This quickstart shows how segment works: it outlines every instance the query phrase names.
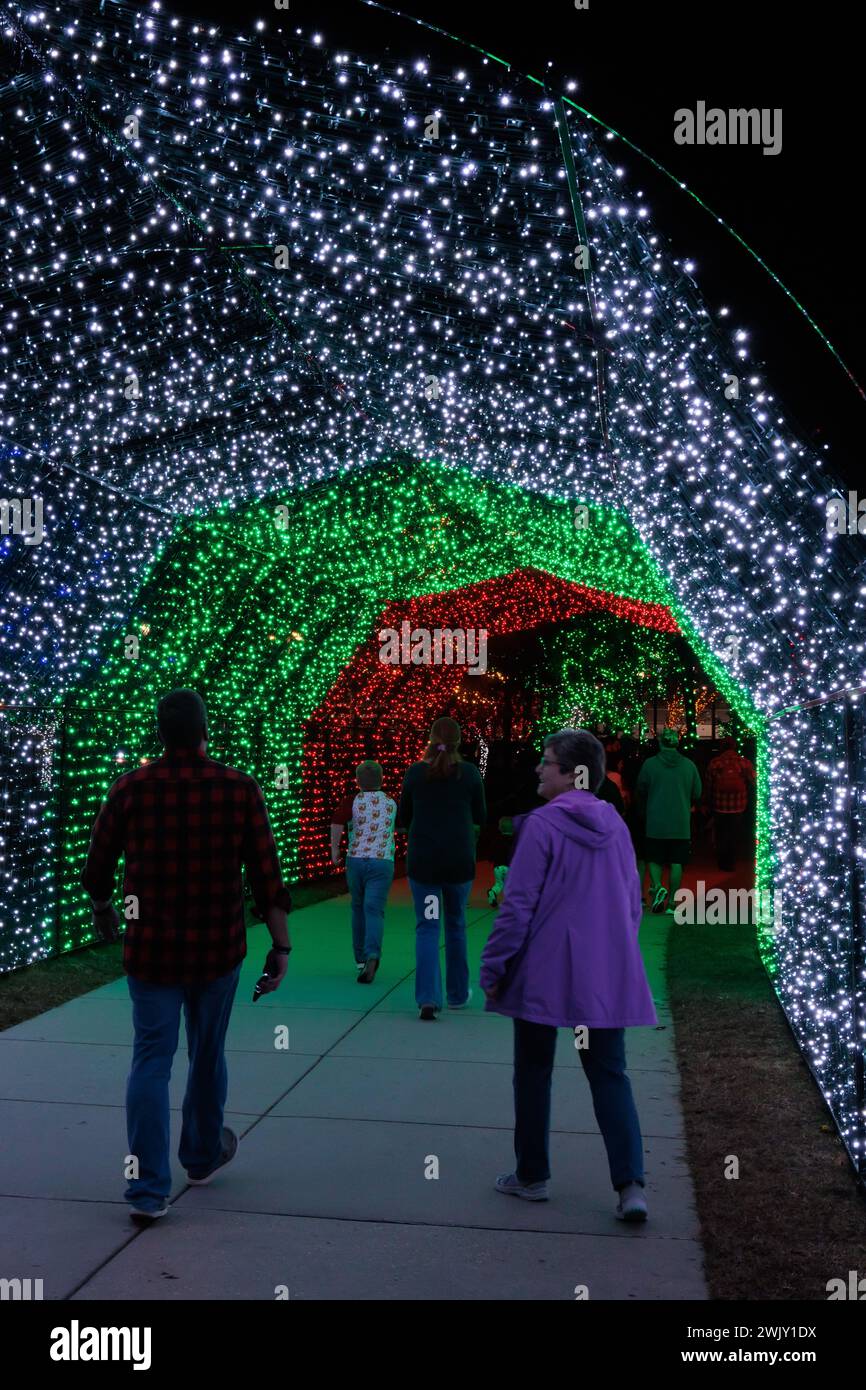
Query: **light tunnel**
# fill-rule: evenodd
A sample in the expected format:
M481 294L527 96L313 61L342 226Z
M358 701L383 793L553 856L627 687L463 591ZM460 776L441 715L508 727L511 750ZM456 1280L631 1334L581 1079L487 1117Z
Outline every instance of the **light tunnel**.
M159 694L177 685L200 689L211 711L211 755L250 771L264 787L287 877L315 876L322 868L322 811L358 752L379 751L391 786L436 700L455 698L452 670L382 670L375 633L392 620L527 633L595 621L611 653L627 627L629 660L676 636L758 745L757 888L774 892L782 910L758 942L789 1022L856 1163L866 1163L866 973L863 969L864 587L858 537L827 532L826 502L841 495L824 457L804 443L749 349L703 297L689 262L669 240L583 109L516 71L483 60L454 70L328 48L288 18L225 40L250 79L238 90L232 62L212 62L206 29L112 4L116 38L104 45L102 6L83 7L72 26L45 8L6 28L18 77L0 93L8 136L23 152L10 169L4 275L15 300L0 452L0 637L0 849L7 890L0 905L0 971L15 971L93 939L79 875L98 802L120 771L159 754L153 710ZM40 545L5 525L28 498L45 511ZM390 701L403 742L376 743L383 701ZM421 136L430 109L443 111L439 139ZM121 118L137 108L149 113L134 139ZM605 684L624 680L629 663L609 659ZM79 63L87 51L100 58L83 88ZM208 81L207 113L190 93Z
M354 767L362 757L376 756L383 764L386 790L396 795L403 770L422 752L425 729L470 677L461 665L383 662L379 634L387 628L485 630L489 638L567 624L580 615L601 615L641 635L632 665L664 659L658 644L666 635L684 635L746 728L759 735L763 723L740 685L688 630L673 593L627 519L610 509L582 506L481 481L462 470L404 460L386 463L306 491L274 497L242 509L225 509L182 525L150 569L127 620L107 639L97 674L70 694L65 704L66 738L57 802L63 842L57 909L63 951L86 939L89 927L77 876L100 797L120 771L159 755L153 710L160 695L175 685L199 689L210 709L210 755L251 772L264 788L286 875L296 881L329 874L328 813L351 786ZM548 715L558 728L567 712L552 703ZM763 739L759 739L759 762L765 787ZM758 874L770 873L766 847Z
M330 873L327 812L336 787L352 788L354 769L362 758L373 757L383 766L385 791L398 800L404 770L424 752L427 728L438 715L454 706L465 729L467 716L460 708L460 688L482 683L484 672L453 661L453 649L437 665L411 661L411 634L459 631L472 634L469 644L477 657L477 634L483 633L485 645L493 637L528 632L547 624L563 624L583 613L604 613L653 633L678 632L673 615L662 605L624 598L527 568L467 586L390 604L377 621L371 634L306 723L301 776L302 811L299 833L299 859L302 873ZM383 633L401 634L400 662L383 660Z

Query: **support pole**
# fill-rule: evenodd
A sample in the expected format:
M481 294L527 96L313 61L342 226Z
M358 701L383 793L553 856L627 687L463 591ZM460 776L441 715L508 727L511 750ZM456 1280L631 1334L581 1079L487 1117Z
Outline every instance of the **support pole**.
M696 745L697 741L696 681L697 677L696 669L693 661L690 657L685 663L684 696L684 712L686 724L686 743L689 749L693 749Z
M61 916L64 884L65 838L67 829L68 789L66 785L67 769L68 736L67 725L70 712L68 700L64 699L59 710L59 764L57 774L57 788L55 802L55 849L54 871L55 893L54 932L52 955L57 957L61 950Z
M864 977L866 954L864 947L864 906L866 902L866 886L864 882L863 835L863 789L866 770L866 726L862 703L847 695L844 702L844 736L847 772L847 821L850 874L849 896L851 917L850 987L853 1013L852 1026L854 1037L853 1059L859 1145L857 1162L858 1176L862 1185L866 1180L866 1122L863 1109L866 1102L866 1080L864 1076L864 1048L866 1044L866 1005Z

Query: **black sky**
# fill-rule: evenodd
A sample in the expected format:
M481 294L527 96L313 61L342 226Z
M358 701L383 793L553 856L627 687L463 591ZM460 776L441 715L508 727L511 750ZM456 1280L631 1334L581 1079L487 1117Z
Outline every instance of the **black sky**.
M837 0L799 11L776 0L728 0L724 7L705 0L589 0L589 9L577 11L572 0L518 0L514 3L457 4L450 0L399 0L395 8L450 31L536 75L578 81L574 99L639 145L691 187L762 257L822 328L861 385L866 389L866 350L863 331L864 273L862 118L864 78L856 8ZM730 307L730 322L749 330L753 364L761 366L791 426L811 445L829 444L831 466L852 487L860 480L866 402L805 319L775 283L713 219L639 155L613 141L606 148L625 169L627 185L645 191L653 222L679 253L696 262L695 277L711 308ZM459 67L481 61L459 45L354 0L290 0L289 12L274 10L273 0L165 0L165 10L244 29L256 18L317 28L331 45L412 59L426 55ZM680 146L674 143L674 111L702 102L717 107L782 108L782 152L772 157L753 146Z

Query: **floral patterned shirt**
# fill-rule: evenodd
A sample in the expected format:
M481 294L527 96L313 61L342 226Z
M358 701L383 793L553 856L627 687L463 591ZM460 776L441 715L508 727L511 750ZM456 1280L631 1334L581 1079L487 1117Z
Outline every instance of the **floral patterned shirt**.
M333 813L332 825L348 825L348 842L347 857L393 860L395 849L394 831L396 815L396 803L381 791L369 791L345 798Z

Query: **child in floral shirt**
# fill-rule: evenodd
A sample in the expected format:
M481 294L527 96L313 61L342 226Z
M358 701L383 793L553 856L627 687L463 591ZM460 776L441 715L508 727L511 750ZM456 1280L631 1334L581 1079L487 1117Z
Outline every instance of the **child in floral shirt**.
M343 800L332 815L331 834L331 858L335 865L339 863L343 828L348 826L348 846L346 858L346 874L352 902L352 931L355 960L359 970L358 983L369 984L374 980L381 956L385 904L394 873L396 803L382 792L382 768L377 762L366 761L355 770L360 793Z

